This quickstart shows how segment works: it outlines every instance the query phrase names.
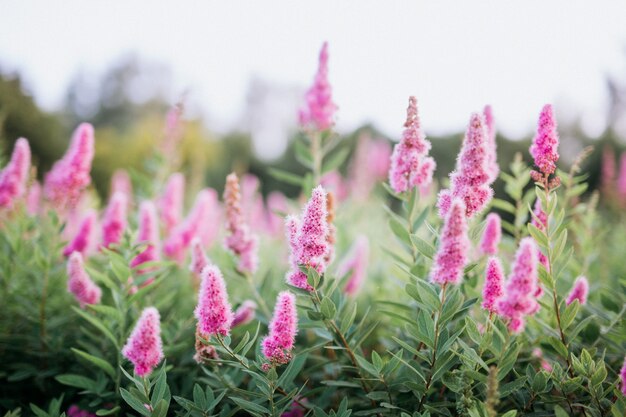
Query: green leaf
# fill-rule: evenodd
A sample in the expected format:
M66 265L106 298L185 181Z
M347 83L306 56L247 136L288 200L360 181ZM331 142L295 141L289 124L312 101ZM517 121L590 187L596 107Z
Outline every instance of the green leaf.
M336 307L332 300L328 297L324 297L321 302L320 308L321 312L324 316L326 319L330 320L334 319L336 312Z
M350 148L346 146L341 149L334 151L327 159L323 164L322 169L322 174L329 172L339 167L345 161L348 156L350 152Z
M412 242L415 246L418 251L424 256L429 259L431 259L435 256L436 250L433 246L418 236L413 233L410 237Z
M117 414L121 408L118 406L115 407L110 409L100 409L96 411L96 415L99 416L105 416Z
M260 405L244 399L236 397L229 397L235 404L245 411L261 413L267 414L271 414L268 409Z
M116 377L115 371L112 365L111 365L105 360L99 357L90 354L81 350L74 348L70 349L77 355L81 357L104 371L112 378Z
M149 410L145 407L144 403L132 395L130 392L123 388L120 388L120 393L122 397L126 402L130 406L136 411L145 416L150 416L151 414Z
M567 417L569 416L567 412L560 406L559 405L555 405L554 411L555 415L555 417Z
M104 325L104 323L96 317L87 313L79 308L73 307L71 308L79 315L95 327L105 336L112 342L116 350L119 350L119 345L117 340L110 330Z
M274 178L285 183L292 185L301 186L303 182L303 178L289 172L274 168L268 168L268 174Z
M92 391L97 391L97 385L96 381L86 377L80 375L72 374L63 374L55 377L56 380L62 384L74 387Z

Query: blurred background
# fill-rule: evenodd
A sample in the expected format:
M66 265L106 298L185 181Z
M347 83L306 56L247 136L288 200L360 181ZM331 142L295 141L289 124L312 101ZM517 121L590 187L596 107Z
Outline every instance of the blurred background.
M29 138L40 177L63 154L75 125L85 120L95 125L97 148L92 175L98 192L105 197L112 172L121 167L137 172L146 171L146 158L163 138L168 110L181 103L184 107L181 156L183 170L220 190L227 172L248 170L260 178L264 194L274 189L295 192L267 175L269 165L295 172L299 171L291 143L299 133L296 115L316 71L319 48L324 41L329 41L331 82L338 109L336 130L352 148L363 134L393 142L400 138L409 94L418 96L422 121L438 164L436 175L442 179L451 171L469 114L492 104L498 131L499 162L505 172L516 151L526 156L541 106L553 102L560 123L562 167L566 167L586 145L594 145L594 152L584 163L592 186L599 184L602 156L616 158L626 145L626 4L621 0L591 2L565 0L524 2L516 5L501 1L457 2L402 1L384 4L365 0L300 2L274 0L265 2L169 1L140 0L114 4L105 0L52 2L28 0L16 2L0 1L0 145L4 159L19 136Z

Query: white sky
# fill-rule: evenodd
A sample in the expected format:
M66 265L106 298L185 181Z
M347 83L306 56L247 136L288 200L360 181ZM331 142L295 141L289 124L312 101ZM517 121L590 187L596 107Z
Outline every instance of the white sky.
M611 73L626 80L626 2L622 0L535 0L516 2L503 0L407 1L326 0L306 1L201 1L111 0L16 1L0 0L0 67L20 72L39 103L50 110L59 105L69 82L79 69L98 74L126 53L137 52L144 59L169 65L173 75L173 100L181 91L190 90L189 99L206 113L217 130L227 130L240 121L251 76L290 86L308 87L315 73L319 48L324 39L330 43L330 78L339 110L338 129L344 132L369 120L394 138L400 134L408 95L417 95L426 132L441 133L462 130L471 114L488 102L493 105L499 130L515 138L531 132L542 104L553 102L560 117L582 114L589 131L597 133L606 101L604 76Z

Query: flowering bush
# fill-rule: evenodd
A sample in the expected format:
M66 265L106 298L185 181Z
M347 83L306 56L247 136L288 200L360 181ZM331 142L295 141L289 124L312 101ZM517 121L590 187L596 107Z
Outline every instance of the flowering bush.
M360 141L346 178L336 172L349 153L332 129L336 110L328 77L328 49L323 45L319 69L300 115L305 134L296 147L298 158L310 170L304 177L273 169L274 177L302 188L297 202L275 193L264 203L254 177L232 173L226 179L222 203L214 189L201 189L185 216L185 178L158 154L159 172L151 178L130 178L121 171L114 176L109 203L101 205L88 187L95 135L90 124L78 127L67 153L45 176L43 187L30 177L30 151L27 140L19 139L10 161L0 174L0 280L2 299L0 330L0 405L15 417L25 405L37 416L143 415L228 416L453 416L626 416L626 288L620 251L626 244L623 224L611 224L598 213L598 193L587 194L579 159L568 172L558 169L558 133L552 106L542 109L531 151L536 166L527 168L518 156L506 168L497 166L494 116L490 107L472 115L454 171L440 191L432 179L436 166L419 117L416 98L410 97L404 133L392 153L369 140ZM168 116L165 147L173 155L180 130L178 112ZM494 198L493 183L503 181L506 198Z

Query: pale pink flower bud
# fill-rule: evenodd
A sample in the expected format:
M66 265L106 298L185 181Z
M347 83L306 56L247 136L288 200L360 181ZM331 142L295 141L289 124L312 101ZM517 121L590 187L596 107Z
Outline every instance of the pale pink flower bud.
M541 173L545 175L553 174L556 169L556 163L559 158L558 150L559 140L557 129L557 124L552 106L546 103L541 112L539 118L537 132L532 144L530 148L530 152L534 159L535 164Z
M295 296L288 291L283 291L278 295L272 319L269 326L269 335L261 341L263 355L271 362L277 364L284 364L289 362L291 358L291 351L294 345L297 332L297 328L298 320L296 307Z
M74 237L63 250L63 255L67 257L74 252L80 252L84 257L94 241L94 235L96 230L97 214L94 210L90 209L83 218L81 222L78 230Z
M255 317L257 305L254 301L250 300L245 300L239 307L235 312L233 321L232 326L233 327L244 325L252 321Z
M487 105L483 110L487 135L486 140L486 164L489 175L489 183L492 184L497 179L499 172L499 168L497 160L497 149L496 136L495 123L491 106Z
M67 263L67 268L68 280L67 285L68 291L74 294L82 309L88 304L99 304L101 297L101 290L91 279L84 268L82 255L78 252L73 252L70 256Z
M26 199L26 205L28 213L32 216L34 216L38 214L40 210L41 203L42 189L41 185L38 181L34 181L29 188Z
M356 239L348 254L338 267L336 273L337 277L342 277L349 273L350 273L347 283L344 289L345 293L352 296L356 295L360 289L367 276L367 272L369 253L369 241L367 237L363 235L359 235Z
M237 268L241 273L254 273L258 267L258 237L250 232L249 226L245 222L242 211L241 204L241 196L238 179L235 173L230 173L226 179L226 184L224 192L224 199L226 207L226 218L227 222L226 226L228 233L225 242L226 248L233 252L240 259Z
M462 199L465 205L466 214L468 218L485 208L493 196L493 191L490 185L490 176L487 165L486 136L485 122L481 115L474 113L471 117L469 125L463 141L462 148L457 159L456 168L450 175L450 188L439 193L438 205L440 217L445 217L450 207L451 201L456 198Z
M205 267L211 264L209 259L205 252L201 242L199 238L194 238L191 243L191 261L189 269L199 280L201 276L201 273Z
M485 229L482 237L480 247L483 254L492 255L496 255L498 251L498 246L500 242L501 236L501 220L499 215L495 213L491 213L487 216Z
M587 298L589 290L589 284L587 278L584 276L579 276L576 280L566 300L567 305L571 304L574 300L578 300L580 305L585 305L587 301Z
M45 197L58 207L62 208L75 206L79 199L81 193L91 182L90 172L92 162L94 155L94 129L89 123L84 123L79 125L74 134L67 151L61 160L57 161L49 172L45 175L44 190Z
M139 210L138 229L137 243L142 243L147 244L146 248L135 257L131 262L130 267L134 268L145 263L154 262L160 260L159 251L160 241L159 234L158 221L155 204L150 201L143 201L140 205ZM137 271L141 275L149 270L142 269ZM143 283L147 285L154 280L151 279Z
M162 349L160 322L160 316L158 310L152 306L144 309L122 351L123 356L133 363L135 374L141 377L149 375L164 357Z
M217 266L213 265L208 265L201 273L202 278L197 305L194 314L198 321L198 328L201 333L207 337L214 334L218 334L224 336L228 335L234 318L231 306L228 300L228 296L225 283L221 273Z
M127 222L126 214L128 204L127 195L121 192L116 192L112 196L106 209L102 223L103 247L107 248L111 245L120 243L122 239L124 230L126 228Z
M322 46L319 57L319 67L313 84L307 92L305 96L306 103L304 108L300 110L299 115L300 124L304 127L310 127L319 131L323 131L332 127L334 123L334 114L338 107L332 102L332 89L328 81L328 46L326 42Z
M431 146L422 130L418 113L416 97L411 96L409 99L409 105L407 109L407 117L402 137L400 141L394 148L391 158L391 164L389 172L389 184L396 193L406 192L416 187L426 187L431 183L434 170L436 166L435 161L431 157L427 156Z
M169 178L165 186L165 189L163 194L159 200L159 212L166 231L168 234L180 223L182 216L185 185L185 177L180 173L173 173Z
M492 313L497 313L496 302L503 294L504 274L502 266L499 259L495 256L489 258L485 273L485 281L483 289L483 297L482 308Z
M130 206L132 202L132 197L133 193L132 188L132 183L129 174L125 170L121 169L117 169L113 174L111 178L110 195L114 195L116 192L120 192L126 195L127 199L127 206Z
M14 200L20 198L24 193L30 167L31 163L31 152L28 141L24 138L19 138L15 143L10 162L0 172L0 208L11 206Z
M467 254L469 247L469 239L467 235L467 223L465 215L465 208L462 200L455 199L452 203L447 215L441 232L438 250L432 268L430 277L430 281L442 285L449 283L454 284L459 284L463 277L464 268L467 262Z

